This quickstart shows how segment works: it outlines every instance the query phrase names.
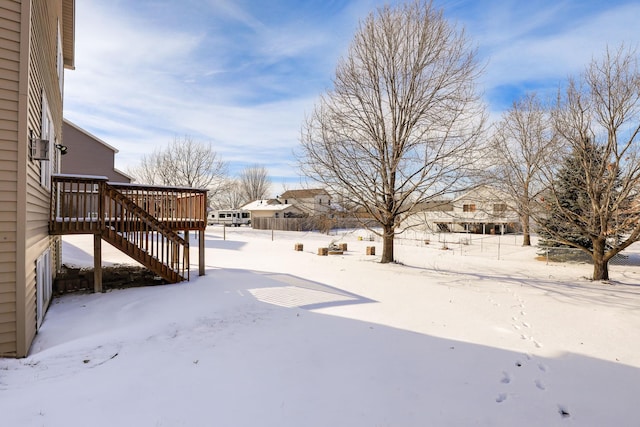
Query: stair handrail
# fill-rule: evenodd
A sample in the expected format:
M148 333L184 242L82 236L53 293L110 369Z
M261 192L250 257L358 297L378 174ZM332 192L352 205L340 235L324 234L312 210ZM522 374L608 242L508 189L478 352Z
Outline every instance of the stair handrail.
M108 183L104 183L103 200L103 236L117 239L116 235L130 244L134 245L147 256L158 261L163 265L165 269L156 269L139 256L135 258L167 280L172 281L173 273L177 274L180 280L189 280L189 243L183 238L116 188Z

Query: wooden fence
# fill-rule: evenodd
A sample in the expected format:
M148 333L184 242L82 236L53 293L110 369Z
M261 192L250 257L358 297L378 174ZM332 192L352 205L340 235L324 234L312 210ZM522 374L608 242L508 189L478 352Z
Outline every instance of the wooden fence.
M319 231L325 233L336 228L354 228L361 227L362 223L358 219L352 218L328 218L324 216L318 216L314 217L294 218L273 218L269 217L255 218L250 219L253 229L284 231Z

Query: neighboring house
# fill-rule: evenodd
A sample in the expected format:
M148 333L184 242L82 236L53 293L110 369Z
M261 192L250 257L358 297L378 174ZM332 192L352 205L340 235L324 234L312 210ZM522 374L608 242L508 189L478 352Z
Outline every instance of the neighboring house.
M253 225L260 218L284 218L300 216L302 212L294 206L290 204L284 204L275 199L266 199L262 200L257 200L241 207L241 210L250 211L252 222Z
M95 175L106 176L111 182L128 183L132 182L132 178L114 167L115 154L119 151L118 150L92 134L67 120L63 120L63 145L67 147L67 152L62 159L61 172L65 174Z
M510 207L511 197L502 191L489 186L480 186L459 196L452 200L432 201L417 208L415 213L406 220L405 225L432 232L466 232L486 234L497 234L517 231L519 227L519 219L517 213Z
M330 213L331 209L331 199L329 193L323 189L302 189L298 190L288 190L278 197L278 200L285 205L292 205L301 212L310 216L325 215Z
M52 174L60 171L60 154L62 137L63 93L64 68L74 69L75 0L3 0L0 4L0 240L0 356L23 357L27 355L51 298L55 262L59 255L59 238L50 236L48 228Z

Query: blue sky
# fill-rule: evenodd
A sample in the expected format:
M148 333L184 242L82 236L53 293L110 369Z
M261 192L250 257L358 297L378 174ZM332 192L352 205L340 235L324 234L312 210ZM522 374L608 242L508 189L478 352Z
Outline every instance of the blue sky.
M302 121L319 97L330 85L337 61L346 52L358 24L371 11L386 2L379 0L109 0L85 0L76 2L76 69L65 72L65 117L117 148L116 167L122 170L135 166L142 155L185 135L210 144L230 166L231 175L254 163L266 166L272 178L274 195L285 185L290 188L301 185L292 151L297 148ZM477 49L486 69L478 85L494 119L524 92L534 90L543 95L552 95L568 76L580 73L591 58L600 56L607 45L616 47L621 43L638 48L640 38L636 23L640 15L640 1L538 0L439 0L434 3L444 9L446 17L464 28Z

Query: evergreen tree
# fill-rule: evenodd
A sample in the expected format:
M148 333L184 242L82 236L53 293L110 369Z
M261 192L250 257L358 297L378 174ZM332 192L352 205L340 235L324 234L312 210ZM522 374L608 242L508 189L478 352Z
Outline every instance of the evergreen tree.
M544 204L547 214L539 223L539 246L548 247L571 247L593 251L593 231L601 229L610 229L609 224L602 224L601 217L593 209L593 200L597 201L597 206L608 205L609 210L616 209L612 202L617 199L617 188L620 184L619 174L614 169L613 165L607 165L602 146L594 144L589 139L585 139L582 146L574 150L564 161L553 184L553 188ZM604 169L606 179L595 181L592 177L601 176ZM613 189L607 188L610 182L614 182ZM610 240L619 236L609 236ZM606 193L608 200L603 200Z
M556 134L571 149L572 155L561 165L562 174L552 165L544 170L548 195L544 217L537 215L536 219L547 239L577 248L592 258L594 280L609 280L608 263L612 258L640 239L640 205L638 195L640 188L640 83L640 64L635 50L629 50L622 46L616 50L607 49L602 59L595 59L578 78L570 78L567 84L560 92L552 117Z
M564 161L562 166L558 171L557 176L553 185L554 190L549 193L544 203L547 214L539 223L540 227L538 231L540 238L539 245L543 247L572 247L573 245L559 241L559 237L573 244L592 249L592 243L590 239L583 236L584 225L584 218L589 215L588 196L586 188L586 172L582 166L586 152L574 150ZM588 151L593 151L593 146Z

